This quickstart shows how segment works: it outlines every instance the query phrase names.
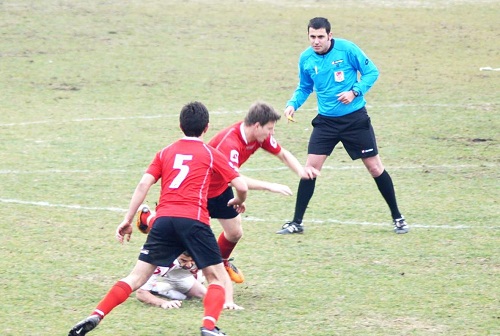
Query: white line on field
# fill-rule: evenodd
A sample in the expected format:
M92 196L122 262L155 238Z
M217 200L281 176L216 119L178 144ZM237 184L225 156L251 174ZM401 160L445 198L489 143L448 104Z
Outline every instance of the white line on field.
M69 170L57 169L46 169L44 170L0 170L0 175L20 175L43 174L116 174L139 173L139 170L135 171L122 169L98 170L92 170L84 169L80 170L76 169ZM498 167L500 164L492 163L483 163L479 164L455 165L450 164L436 165L428 165L424 164L420 165L396 166L388 166L387 170L406 170L429 169L474 169ZM339 171L360 169L364 170L365 168L362 164L354 166L353 165L345 166L324 166L322 170L334 170ZM241 173L242 172L275 171L288 170L288 167L280 166L279 167L259 168L240 168Z
M19 204L26 205L30 205L44 207L66 208L70 209L85 210L112 211L110 212L126 212L126 209L111 207L92 207L77 205L57 204L53 204L48 202L40 201L27 201L12 199L6 199L0 198L0 202L5 203Z
M389 170L400 170L431 169L466 169L470 168L475 169L479 168L496 167L500 165L495 163L480 163L482 164L454 165L445 164L441 165L428 165L424 164L420 165L396 166L387 166L386 168ZM366 169L364 165L360 164L355 166L323 166L321 170L341 170ZM270 168L241 168L240 171L266 171L283 170L287 170L290 168L281 166L280 167Z
M45 169L43 170L0 170L0 175L19 175L28 174L26 175L35 174L97 174L95 173L104 174L111 174L126 173L130 173L131 170L120 169L100 170L76 169L65 170L61 169Z
M28 201L12 199L6 199L0 198L0 203L6 203L28 205L43 207L60 208L64 208L78 210L107 211L125 213L127 209L112 207L96 207L66 204L54 204L42 201ZM323 224L327 224L329 223L345 225L366 226L388 226L388 223L377 223L361 221L347 221L332 219L323 220L313 219L305 221L308 223ZM463 229L471 229L472 227L460 224L456 225L449 225L447 224L439 225L415 224L411 223L411 228L425 228L448 229L462 230ZM244 221L257 222L271 221L274 222L284 222L284 220L276 219L264 219L248 216L250 217L244 217Z
M180 114L167 114L163 115L136 116L124 117L119 117L121 116L113 117L87 118L80 118L64 120L51 120L29 121L25 122L13 123L0 124L0 127L17 126L22 126L40 124L50 124L52 125L57 124L61 124L77 122L84 122L107 121L125 120L146 119L151 119L170 118L172 117L177 118ZM214 111L209 113L212 115L233 114L241 114L245 111Z
M109 121L122 120L149 119L154 119L178 117L178 114L165 114L163 115L149 115L122 117L118 116L114 117L86 118L79 118L64 120L51 120L29 121L24 122L0 124L0 127L4 127L23 126L41 124L52 124L50 125L81 122ZM367 104L367 108L381 109L386 108L396 108L419 107L433 107L437 108L448 107L489 107L498 105L499 103L480 103L458 104L411 104L400 103L396 104L384 104L372 106ZM240 110L238 111L213 111L209 113L212 115L239 114L245 114L247 111ZM300 109L300 111L317 111L317 108L308 109Z

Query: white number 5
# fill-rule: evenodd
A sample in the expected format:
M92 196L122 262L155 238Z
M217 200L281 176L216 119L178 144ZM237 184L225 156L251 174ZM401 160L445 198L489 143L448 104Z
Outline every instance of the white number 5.
M183 163L185 162L183 161L188 161L192 160L193 156L191 155L187 155L177 154L174 161L173 168L175 169L179 169L179 172L170 185L169 188L173 189L177 189L184 180L186 177L189 171L189 167Z

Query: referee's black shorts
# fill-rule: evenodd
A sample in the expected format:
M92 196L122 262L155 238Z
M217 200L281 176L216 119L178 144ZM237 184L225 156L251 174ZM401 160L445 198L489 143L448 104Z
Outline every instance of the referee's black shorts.
M177 217L158 217L148 235L145 243L142 248L139 256L139 260L158 266L163 266L168 267L183 251L188 251L199 269L218 264L222 262L220 251L216 239L210 226L199 221L187 218Z
M378 154L378 150L376 142L375 134L365 107L354 112L340 117L329 117L318 114L312 121L313 130L309 141L308 150L308 154L325 155L330 156L337 144L341 142L352 160L374 156Z

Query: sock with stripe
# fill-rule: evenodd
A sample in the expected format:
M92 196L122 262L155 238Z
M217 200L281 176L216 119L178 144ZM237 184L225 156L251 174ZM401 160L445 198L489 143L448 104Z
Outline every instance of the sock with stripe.
M125 301L126 301L132 292L132 288L126 283L122 281L118 281L109 291L106 295L97 306L92 315L98 315L102 318L108 314L111 310Z
M210 330L213 330L220 315L222 311L225 300L225 289L221 286L217 284L210 284L207 289L207 292L203 301L204 306L204 310L203 327L204 327Z

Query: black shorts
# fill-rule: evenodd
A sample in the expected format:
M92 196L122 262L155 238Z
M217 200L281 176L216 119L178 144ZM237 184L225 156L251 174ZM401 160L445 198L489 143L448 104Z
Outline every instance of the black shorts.
M329 117L321 115L317 115L312 121L313 130L309 141L308 150L308 154L325 155L330 155L337 144L341 141L352 160L374 156L378 154L378 150L376 142L375 134L365 107L354 112L340 117Z
M222 194L216 197L210 198L208 199L208 203L207 205L210 217L216 219L229 219L234 218L238 216L238 212L232 207L226 204L234 197L233 188L229 186Z
M177 217L157 217L145 243L142 248L139 256L139 260L158 266L163 266L167 267L183 252L187 250L192 257L199 269L218 264L222 262L220 251L216 239L210 226L193 219Z

